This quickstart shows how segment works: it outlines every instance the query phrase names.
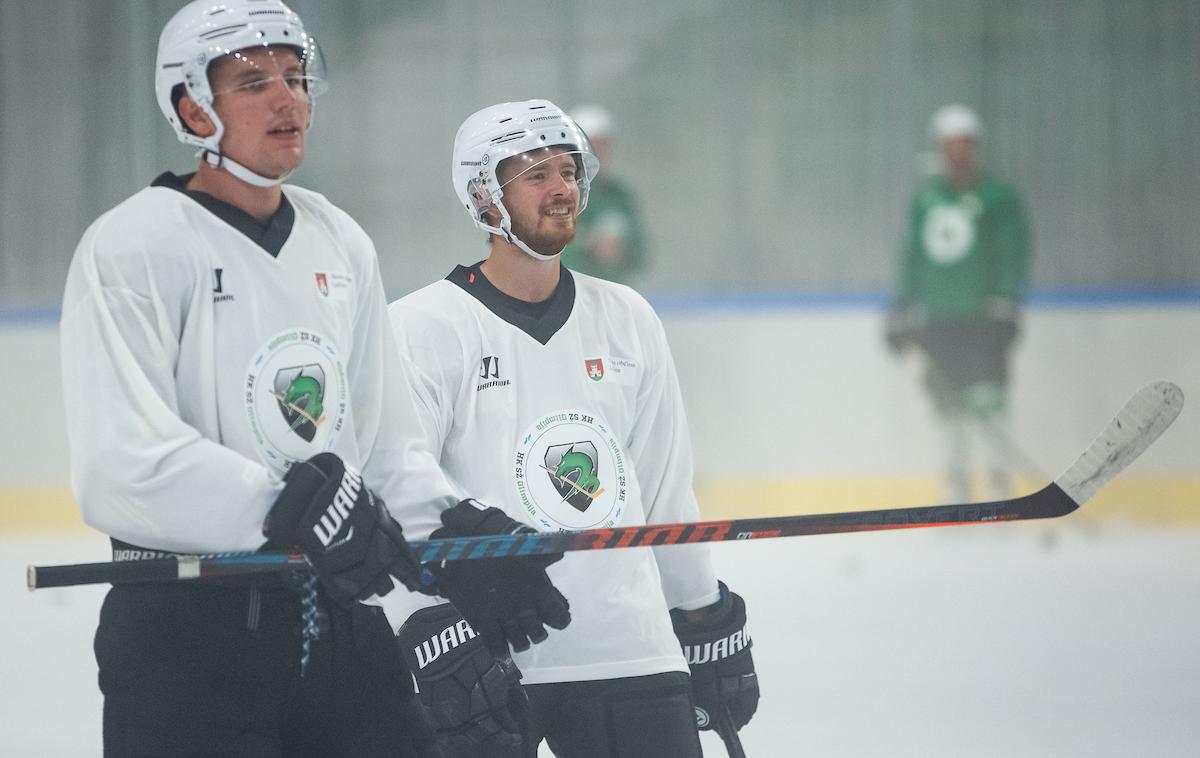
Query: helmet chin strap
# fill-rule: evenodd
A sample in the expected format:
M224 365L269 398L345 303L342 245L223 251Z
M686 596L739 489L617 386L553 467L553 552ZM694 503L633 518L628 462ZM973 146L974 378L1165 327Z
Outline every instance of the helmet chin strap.
M512 221L507 209L497 195L496 200L496 205L500 211L502 218L501 225L499 229L508 241L536 260L541 261L550 261L556 259L561 254L561 250L557 253L549 255L542 254L535 251L516 235L511 229Z
M223 168L238 179L255 186L267 188L282 184L292 172L286 174L278 178L263 177L230 158L210 149L205 148L201 151L201 155L208 164L216 168Z
M507 234L509 240L527 254L537 260L542 261L550 261L558 258L561 252L550 255L541 254L534 251L514 234L510 232Z

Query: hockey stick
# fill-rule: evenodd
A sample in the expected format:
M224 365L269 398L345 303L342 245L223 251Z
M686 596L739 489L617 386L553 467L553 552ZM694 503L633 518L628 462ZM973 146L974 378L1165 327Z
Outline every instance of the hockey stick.
M1030 476L1036 481L1044 481L1050 477L1033 460L997 420L993 414L972 414L972 418L979 422L980 437L994 452L1004 458L1022 473ZM947 386L954 386L955 382L951 380L948 373L926 351L922 350L925 357L924 365L929 372L937 376L939 381Z
M601 549L653 546L986 523L1060 517L1073 512L1132 462L1171 425L1183 407L1183 393L1177 385L1159 380L1143 388L1132 396L1105 429L1064 473L1039 491L1021 497L989 502L896 508L879 510L622 527L576 531L463 537L409 543L422 563ZM209 557L185 556L136 561L27 568L29 589L80 584L185 579L290 570L306 566L303 556L261 553Z
M728 707L721 705L714 728L724 744L729 758L746 758L746 754L742 745L738 731L734 723Z

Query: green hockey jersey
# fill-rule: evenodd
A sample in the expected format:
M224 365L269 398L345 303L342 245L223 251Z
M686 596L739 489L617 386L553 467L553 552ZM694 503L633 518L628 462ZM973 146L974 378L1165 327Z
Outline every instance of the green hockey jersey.
M577 219L577 231L575 239L562 253L562 263L571 270L611 281L627 284L642 265L645 252L645 241L635 198L628 186L622 182L600 175L591 184L587 208ZM618 246L612 257L605 255L605 246L614 244Z
M999 179L984 174L974 188L960 192L939 175L919 187L912 203L901 263L898 302L902 305L918 307L931 316L985 316L989 311L990 300L997 297L1016 302L1022 301L1027 287L1030 256L1030 234L1022 203L1014 189Z

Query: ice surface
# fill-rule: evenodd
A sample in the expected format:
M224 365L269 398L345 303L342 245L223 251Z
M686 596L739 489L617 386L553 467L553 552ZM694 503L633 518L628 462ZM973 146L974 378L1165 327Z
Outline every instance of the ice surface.
M1092 525L1079 513L1048 524L998 525L726 543L713 547L719 575L746 598L764 699L743 736L746 753L753 758L867 756L1193 756L1200 742L1200 644L1200 534ZM98 537L8 538L0 542L0 596L5 606L0 661L0 754L22 758L91 758L100 756L100 707L90 643L104 587L25 591L25 565L104 560L106 543ZM724 756L718 739L705 735L706 755Z

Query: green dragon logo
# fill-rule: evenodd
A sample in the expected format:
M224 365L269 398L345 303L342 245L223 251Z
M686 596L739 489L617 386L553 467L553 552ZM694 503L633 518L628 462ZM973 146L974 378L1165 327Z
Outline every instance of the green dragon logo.
M547 448L543 467L549 476L552 483L565 502L581 512L585 512L604 491L599 477L597 452L594 445L589 440L562 445L556 445Z
M280 410L290 430L308 442L312 442L318 428L325 419L323 403L325 378L324 372L318 364L282 368L276 375L274 385L276 399Z

